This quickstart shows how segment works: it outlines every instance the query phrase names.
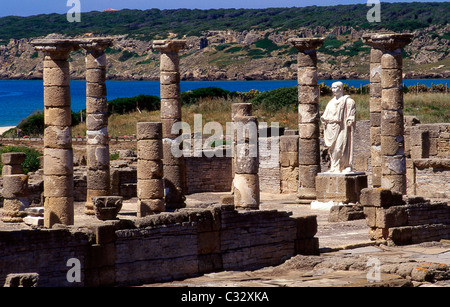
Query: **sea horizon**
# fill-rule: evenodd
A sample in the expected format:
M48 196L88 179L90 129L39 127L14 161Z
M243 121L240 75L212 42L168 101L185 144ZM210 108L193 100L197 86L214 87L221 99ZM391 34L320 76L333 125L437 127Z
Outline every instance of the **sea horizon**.
M0 114L0 127L15 127L23 119L27 117L34 112L43 110L44 106L43 101L43 80L0 80L0 107L4 110ZM277 88L295 86L297 85L297 80L268 80L260 81L252 80L246 81L229 80L225 81L181 81L180 86L182 92L205 87L218 87L230 91L248 92L253 89L263 92ZM117 98L138 96L142 94L160 96L160 86L159 81L135 80L124 81L120 80L106 80L107 92L107 99L112 100ZM86 91L85 80L71 80L71 107L74 112L78 112L86 108ZM422 84L429 86L432 84L446 84L450 83L450 79L403 79L404 86L410 86L418 84ZM370 83L369 80L354 79L356 80L319 80L319 83L323 83L330 87L333 82L340 81L356 88Z

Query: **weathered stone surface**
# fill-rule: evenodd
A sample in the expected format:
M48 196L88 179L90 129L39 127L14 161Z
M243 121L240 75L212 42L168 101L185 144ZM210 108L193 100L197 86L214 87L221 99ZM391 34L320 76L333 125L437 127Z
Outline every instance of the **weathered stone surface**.
M376 188L374 189L370 188L366 188L361 191L360 203L364 206L382 207L386 208L392 206L400 205L404 204L402 198L402 194L394 192L388 189L382 188Z
M24 162L26 158L26 154L25 153L17 152L11 152L7 153L3 153L1 159L2 157L2 163L5 165L20 165Z
M72 138L71 127L65 126L47 126L44 131L44 147L48 148L67 149L72 149Z
M44 218L44 227L48 228L52 228L53 224L73 225L74 221L74 214L73 197L52 197L50 196L45 198L44 207L45 205Z
M148 140L144 139L145 140L139 140L137 143L137 155L139 159L150 160L159 160L163 158L163 150L162 141L156 139L152 140Z
M164 188L163 181L160 179L142 179L138 181L137 186L137 197L140 199L162 199L164 196Z
M70 88L69 86L45 86L44 89L44 105L48 107L65 107L70 106L71 102L71 98L70 93L71 93Z
M28 195L28 176L23 174L13 175L3 176L3 187L2 194L5 199L11 199L23 197Z
M258 174L235 174L234 181L234 191L235 195L234 200L234 204L237 209L259 209L260 198L259 191L260 193L259 184L259 178Z
M60 149L44 148L44 154L43 158L44 164L44 173L47 175L68 175L73 174L73 153L72 149Z
M92 200L94 207L95 213L97 218L101 220L114 220L122 207L123 197L119 196L106 196L104 197L93 197Z
M46 175L44 178L44 197L71 197L73 194L73 175L64 176Z
M44 122L46 126L69 126L72 124L71 111L70 107L45 107L44 110Z
M157 214L165 211L165 203L164 199L140 199L138 200L137 209L137 216L138 218L148 216L148 215Z
M160 161L156 160L148 160L140 159L138 160L137 171L137 176L138 180L143 179L161 179L163 176L163 164L161 160Z

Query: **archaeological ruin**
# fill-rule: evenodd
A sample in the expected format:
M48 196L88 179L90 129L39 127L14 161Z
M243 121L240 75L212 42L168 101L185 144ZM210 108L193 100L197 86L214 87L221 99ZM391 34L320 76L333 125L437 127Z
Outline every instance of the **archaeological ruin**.
M361 219L365 222L367 238L372 245L397 246L450 239L450 123L424 124L403 114L403 79L402 48L412 41L413 34L382 33L363 36L363 42L370 46L370 120L352 122L352 155L351 170L333 172L324 158L324 132L319 103L317 53L325 38L291 38L288 43L297 49L298 103L298 130L262 128L249 103L232 104L233 144L215 149L228 154L217 156L174 156L174 145L183 132L172 127L181 121L180 53L186 46L186 40L158 40L153 42L153 50L160 53L160 122L138 122L135 139L111 139L108 134L108 109L106 81L107 60L105 50L114 44L114 37L71 38L49 37L33 41L33 46L43 54L43 74L45 130L43 139L3 139L13 144L43 142L42 170L26 176L21 166L26 156L22 153L2 154L2 205L0 228L0 284L25 283L41 286L126 286L173 281L215 272L252 270L279 265L297 255L320 256L320 225L316 214L294 214L288 210L271 210L269 201L262 201L262 193L271 193L274 199L282 195L295 195L295 202L283 204L291 208L311 208L314 204L327 206L330 224ZM86 139L72 138L69 55L78 49L86 53ZM110 145L132 141L136 152L122 150L118 161L110 161ZM74 282L67 279L68 263L72 258L81 263L81 281ZM188 196L197 193L221 193L220 201L187 202ZM83 152L84 164L78 160L75 149ZM338 96L334 101L338 111L342 102ZM41 178L42 185L34 184L37 177Z

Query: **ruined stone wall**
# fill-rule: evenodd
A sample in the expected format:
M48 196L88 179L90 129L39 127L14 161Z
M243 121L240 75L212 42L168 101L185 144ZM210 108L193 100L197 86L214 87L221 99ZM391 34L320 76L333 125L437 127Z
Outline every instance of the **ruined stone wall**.
M317 231L317 216L291 217L288 212L265 211L237 212L229 205L218 205L207 209L182 209L175 213L163 213L133 220L120 220L104 222L82 228L71 226L60 229L0 232L0 284L4 283L7 275L11 273L28 273L32 272L40 274L38 286L63 286L138 285L144 283L159 282L195 276L205 273L226 270L249 270L279 264L297 254L318 254L318 239L314 237ZM66 264L69 258L79 259L81 264L81 283L69 283L66 278L67 272L72 268Z
M226 157L224 153L222 157L208 157L204 155L201 157L189 157L185 158L186 168L186 193L188 194L200 192L228 192L231 190L232 182L232 157Z
M415 244L428 241L438 241L442 239L450 239L450 206L445 202L432 202L421 197L402 198L402 195L385 189L363 189L361 197L361 203L364 207L364 211L367 224L370 228L369 235L372 240L386 240L388 244L402 245L411 244Z

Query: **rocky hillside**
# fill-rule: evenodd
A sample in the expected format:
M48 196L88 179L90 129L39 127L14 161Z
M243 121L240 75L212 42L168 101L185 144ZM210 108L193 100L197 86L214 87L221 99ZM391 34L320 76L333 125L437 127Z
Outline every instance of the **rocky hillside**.
M197 35L180 35L183 33L168 33L166 37L184 37L188 43L188 48L181 53L181 71L183 80L287 80L296 78L296 50L290 47L286 40L292 37L319 36L327 37L324 46L318 50L320 79L367 79L369 66L369 46L362 43L361 38L363 34L375 31L355 26L305 26L289 30L251 28L243 31L231 30L206 30ZM450 78L450 24L444 23L414 29L415 36L413 42L404 49L404 70L406 78ZM148 38L131 35L117 35L114 46L106 50L108 57L108 80L158 80L159 72L159 54L152 49L152 40ZM21 38L0 39L0 79L42 79L42 55L34 51L30 44L35 37ZM70 55L72 79L84 79L84 54L81 50ZM86 32L84 35L73 35L73 37L93 35ZM110 34L105 30L104 35Z

